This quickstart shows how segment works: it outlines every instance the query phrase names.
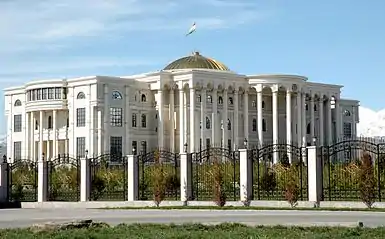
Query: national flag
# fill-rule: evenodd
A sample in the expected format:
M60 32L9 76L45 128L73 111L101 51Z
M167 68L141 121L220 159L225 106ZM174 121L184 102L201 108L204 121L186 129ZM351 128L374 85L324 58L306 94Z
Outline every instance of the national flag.
M189 28L189 32L185 35L187 36L191 34L196 31L196 23L194 22L190 29Z

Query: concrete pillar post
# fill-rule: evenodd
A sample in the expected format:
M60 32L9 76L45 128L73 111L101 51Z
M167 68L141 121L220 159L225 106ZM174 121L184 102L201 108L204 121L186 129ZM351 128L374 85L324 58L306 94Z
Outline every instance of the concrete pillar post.
M43 154L39 157L38 164L38 202L43 202L47 201L48 191L48 167L47 162L45 159L45 155Z
M86 157L81 159L80 160L81 166L80 164L81 176L81 183L80 200L81 202L85 202L90 200L91 192L91 184L90 165L90 160L88 157L87 151L86 153Z
M138 156L134 155L128 155L127 158L127 177L128 175L127 182L128 186L127 191L128 195L127 196L127 200L130 201L134 201L138 200L139 196L139 185L138 181L139 177L138 171L139 173L138 164Z
M239 150L240 158L240 199L242 202L246 202L250 200L253 194L253 190L252 169L252 157L248 157L248 153L252 153L253 152L246 150L248 149L241 149Z
M181 195L181 201L182 201L186 202L192 198L192 187L191 168L192 164L191 159L192 154L182 153L180 155L180 183L181 189L180 187Z
M307 164L308 170L308 189L309 201L319 204L320 201L322 197L322 166L321 159L317 157L317 148L318 147L314 146L307 147L308 160Z

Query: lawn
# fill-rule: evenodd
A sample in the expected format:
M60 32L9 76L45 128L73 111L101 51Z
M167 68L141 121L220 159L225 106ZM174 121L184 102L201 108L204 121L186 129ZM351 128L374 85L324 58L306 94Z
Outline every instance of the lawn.
M84 238L96 238L120 239L124 238L137 239L156 238L160 239L165 238L181 238L185 239L206 238L224 239L265 238L294 238L298 239L303 238L336 238L340 239L347 238L366 238L370 239L381 238L385 235L385 228L378 228L374 229L364 228L338 228L316 227L293 227L289 228L285 227L249 227L237 224L224 224L213 226L199 225L195 224L177 225L170 225L139 224L135 225L119 225L115 227L96 227L85 229L73 229L54 231L32 232L28 229L8 230L0 230L0 238L18 238L22 239L37 238L75 238L79 239Z

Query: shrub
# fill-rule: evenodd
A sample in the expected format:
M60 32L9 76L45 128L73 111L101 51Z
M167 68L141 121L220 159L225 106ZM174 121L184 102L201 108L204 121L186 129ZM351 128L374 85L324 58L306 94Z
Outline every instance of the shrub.
M361 164L359 166L359 183L360 195L361 199L365 204L368 208L371 208L375 201L375 195L376 183L373 164L371 156L367 153L364 153L361 160Z
M299 197L299 187L298 182L299 184L298 173L298 167L294 165L291 165L288 169L286 173L287 177L287 182L285 188L285 198L289 203L292 206L290 207L294 207L297 206Z
M214 202L215 202L217 206L222 207L226 204L226 201L227 197L225 191L223 176L221 165L218 158L216 157L215 156L212 168L213 184L214 182L213 188L214 198Z
M270 168L267 168L264 174L261 176L260 181L260 188L265 191L270 192L277 188L277 184L276 175L274 171Z
M159 207L160 203L164 200L165 196L166 186L166 179L165 175L160 159L158 151L157 150L154 154L155 166L154 164L153 175L153 198L156 206Z

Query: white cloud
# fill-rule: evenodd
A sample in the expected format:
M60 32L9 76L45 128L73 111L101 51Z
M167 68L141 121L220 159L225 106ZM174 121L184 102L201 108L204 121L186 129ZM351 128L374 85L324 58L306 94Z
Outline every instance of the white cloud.
M375 111L365 107L361 106L360 105L359 111L359 115L360 121L357 127L357 132L358 136L374 137L379 136L385 136L385 109L379 111Z

